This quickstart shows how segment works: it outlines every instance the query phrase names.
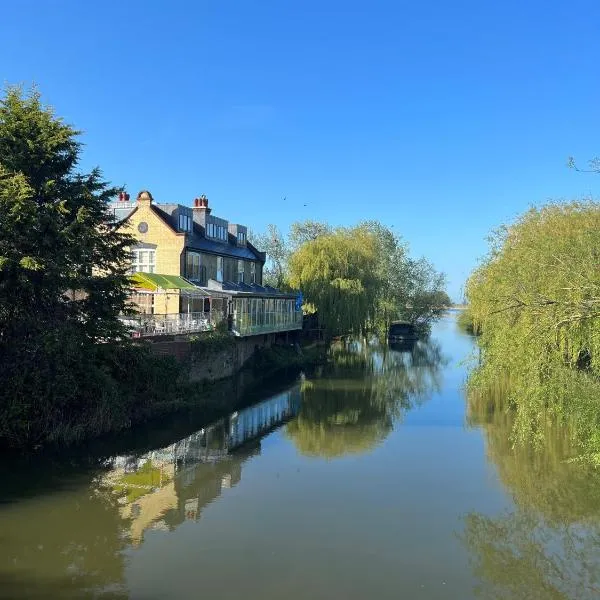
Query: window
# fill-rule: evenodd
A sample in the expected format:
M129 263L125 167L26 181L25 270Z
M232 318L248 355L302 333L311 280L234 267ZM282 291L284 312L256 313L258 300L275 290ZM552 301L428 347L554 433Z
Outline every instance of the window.
M245 245L246 241L246 233L241 231L238 231L237 235L237 239L238 245Z
M154 273L155 267L155 257L156 251L153 249L134 249L132 252L132 260L131 273L140 272Z
M188 252L186 256L186 277L192 281L197 282L202 281L201 262L201 255L197 253Z
M238 260L238 283L244 283L244 261L242 260Z
M219 282L223 282L223 257L218 256L217 259L217 267L216 280Z
M179 229L182 231L191 231L192 229L192 220L190 216L184 214L180 214L179 217Z
M256 265L253 261L250 265L250 282L252 283L256 283Z

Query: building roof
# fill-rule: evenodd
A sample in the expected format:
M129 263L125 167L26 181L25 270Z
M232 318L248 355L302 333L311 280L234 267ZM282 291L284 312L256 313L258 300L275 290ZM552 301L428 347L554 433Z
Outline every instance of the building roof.
M234 243L230 243L209 239L203 235L203 228L194 222L193 232L186 237L186 249L233 257L236 258L256 261L265 262L264 254L260 252L249 243L245 246L238 246ZM234 239L233 236L228 236Z
M208 289L211 291L221 291L232 295L236 295L260 296L274 298L297 298L297 293L284 292L270 286L262 286L255 283L250 284L228 281L220 282L210 279L208 282Z
M178 276L158 274L157 273L135 272L130 278L133 285L138 288L156 291L160 289L165 290L185 290L201 292L201 289L185 279Z

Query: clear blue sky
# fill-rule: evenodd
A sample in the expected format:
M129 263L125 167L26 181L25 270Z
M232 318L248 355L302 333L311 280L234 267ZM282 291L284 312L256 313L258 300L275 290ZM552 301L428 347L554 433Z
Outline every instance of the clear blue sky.
M565 168L567 156L573 154L582 164L599 153L600 115L600 2L596 0L432 0L428 1L223 0L187 2L22 0L4 4L0 24L0 78L9 83L36 83L56 112L85 132L84 168L98 164L112 183L125 184L132 195L147 187L158 201L190 202L204 192L217 214L260 231L271 221L285 229L294 220L310 218L347 226L363 219L379 219L407 239L415 255L424 255L448 275L451 295L458 299L463 281L486 249L485 235L498 224L547 199L597 197L600 176L580 174Z

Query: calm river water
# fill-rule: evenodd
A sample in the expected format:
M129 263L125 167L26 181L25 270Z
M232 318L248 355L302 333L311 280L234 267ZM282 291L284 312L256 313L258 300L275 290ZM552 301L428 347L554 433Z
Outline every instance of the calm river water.
M182 424L136 431L127 438L69 456L0 460L0 598L258 599L511 599L584 599L600 597L600 473L564 460L574 454L563 431L552 432L538 451L512 447L510 416L490 403L468 404L463 389L474 340L459 332L452 314L436 325L430 340L411 348L384 348L358 343L335 346L331 364L256 399L255 403L201 429L191 416Z

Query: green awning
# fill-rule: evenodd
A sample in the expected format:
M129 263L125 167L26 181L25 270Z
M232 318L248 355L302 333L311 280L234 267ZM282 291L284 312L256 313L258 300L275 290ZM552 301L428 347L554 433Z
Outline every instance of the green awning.
M155 291L160 289L167 290L196 290L200 291L198 287L181 277L170 275L164 275L155 273L135 272L130 278L134 287Z

